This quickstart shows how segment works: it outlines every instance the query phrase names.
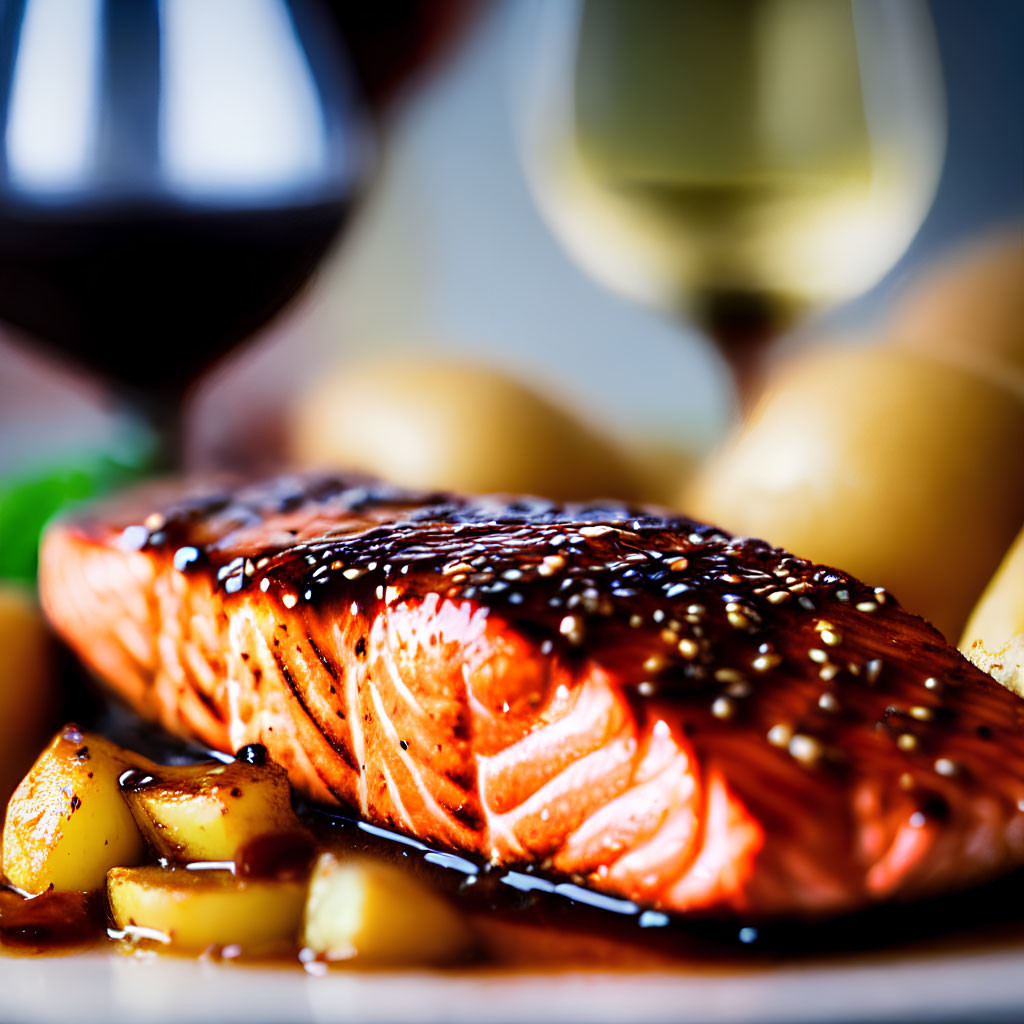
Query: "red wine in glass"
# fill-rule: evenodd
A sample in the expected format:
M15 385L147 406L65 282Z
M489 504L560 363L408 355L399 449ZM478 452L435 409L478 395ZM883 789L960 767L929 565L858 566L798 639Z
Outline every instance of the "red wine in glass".
M165 469L179 461L180 409L183 392L206 366L272 318L302 287L343 227L366 164L367 138L363 114L348 80L346 58L329 19L313 0L75 0L13 0L0 12L0 317L102 374L156 426Z

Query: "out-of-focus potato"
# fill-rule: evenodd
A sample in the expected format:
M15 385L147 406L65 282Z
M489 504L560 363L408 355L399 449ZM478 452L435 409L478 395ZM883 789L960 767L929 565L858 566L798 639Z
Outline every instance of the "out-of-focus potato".
M970 368L1024 395L1024 224L977 241L953 253L921 276L895 311L888 332L894 343Z
M56 703L55 686L51 667L49 637L42 614L29 589L10 583L0 583L0 697L0 800L6 799L28 769L55 723L51 721Z
M639 482L626 457L609 440L544 395L499 372L484 367L410 358L351 365L315 386L292 411L291 449L300 463L343 467L369 472L406 486L483 493L502 491L541 495L558 499L586 499L598 497L634 497Z
M253 765L238 761L227 764L212 763L159 768L128 781L124 788L124 795L140 829L158 854L176 861L235 861L244 846L256 837L272 833L299 833L303 831L290 803L290 789L286 772L276 764Z
M307 887L303 882L238 878L228 871L216 870L193 871L144 866L135 868L113 867L107 877L107 890L112 915L117 928L129 930L139 928L158 933L173 947L187 951L201 951L211 946L239 945L247 952L264 952L294 943L299 931Z
M34 764L9 801L3 832L3 869L10 883L30 893L40 893L52 885L55 890L91 890L103 887L107 871L115 865L132 865L144 860L144 843L119 789L118 778L126 769L150 764L97 735L78 731L75 726L65 726Z
M1002 562L972 613L960 642L960 650L981 668L1019 695L1024 696L1024 531L1023 529Z
M850 571L867 582L888 587L908 608L930 620L952 640L959 636L969 612L1024 518L1024 475L1019 468L1024 435L1024 401L978 377L913 352L876 348L855 350L817 350L782 368L741 431L698 472L682 503L687 512L736 533L762 537L801 556Z
M302 930L302 945L330 960L350 960L359 965L414 965L450 963L464 956L472 947L472 937L462 917L439 895L397 866L364 859L341 859L327 852L319 857L311 879Z

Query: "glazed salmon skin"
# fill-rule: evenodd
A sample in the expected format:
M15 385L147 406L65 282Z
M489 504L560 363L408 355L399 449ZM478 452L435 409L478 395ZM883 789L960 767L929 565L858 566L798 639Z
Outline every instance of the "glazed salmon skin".
M51 620L87 664L134 709L173 732L229 753L258 741L287 769L295 786L318 801L354 806L369 821L507 865L532 864L669 913L818 916L960 888L1005 873L1024 862L1024 768L1021 701L980 672L884 591L752 539L733 538L708 525L615 504L559 505L537 499L472 498L414 493L355 477L303 476L232 485L187 484L144 489L50 527L41 552L41 594Z

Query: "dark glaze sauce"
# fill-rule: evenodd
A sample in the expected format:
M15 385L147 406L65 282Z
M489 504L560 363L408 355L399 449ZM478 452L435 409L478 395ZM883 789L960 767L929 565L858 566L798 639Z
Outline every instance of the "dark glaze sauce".
M70 949L92 944L101 933L106 924L105 902L101 894L81 892L63 892L47 891L31 898L13 889L0 887L0 945L23 952L37 952L65 948Z

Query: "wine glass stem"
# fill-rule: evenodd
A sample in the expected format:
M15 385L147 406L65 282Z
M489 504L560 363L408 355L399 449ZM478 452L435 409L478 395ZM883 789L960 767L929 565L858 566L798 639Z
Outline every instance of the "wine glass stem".
M766 295L750 292L716 291L697 296L693 313L715 343L731 369L741 411L744 415L749 413L760 395L767 357L774 341L793 317L794 310L784 302Z
M137 403L137 407L153 433L155 445L152 467L158 473L174 473L184 470L185 451L184 394L176 390L152 395Z

